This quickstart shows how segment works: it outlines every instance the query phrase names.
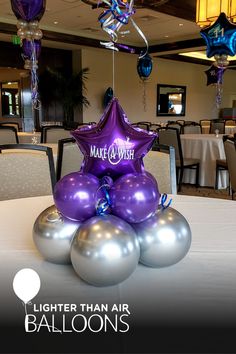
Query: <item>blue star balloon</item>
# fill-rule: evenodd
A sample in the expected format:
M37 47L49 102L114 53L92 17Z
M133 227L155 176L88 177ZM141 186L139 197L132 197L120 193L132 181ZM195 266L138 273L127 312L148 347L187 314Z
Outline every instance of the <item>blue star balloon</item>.
M207 86L213 84L222 84L223 82L223 76L225 69L226 68L220 68L212 64L212 65L209 69L205 71L205 73L207 76Z
M226 17L225 13L221 13L218 18L214 23L214 24L200 31L201 36L203 37L206 43L207 47L207 57L211 57L217 54L221 55L224 54L234 56L236 52L236 25L230 22Z

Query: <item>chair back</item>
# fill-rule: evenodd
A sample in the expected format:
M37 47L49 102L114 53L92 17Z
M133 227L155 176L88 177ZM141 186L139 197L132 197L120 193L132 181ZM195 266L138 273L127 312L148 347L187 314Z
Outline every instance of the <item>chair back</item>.
M182 119L178 119L180 120L176 120L176 123L183 125L187 122L186 121Z
M20 131L20 126L18 122L2 122L1 121L0 126L11 127L12 127L16 128L17 132Z
M210 134L215 134L215 130L219 130L219 134L225 134L225 123L224 121L220 121L216 122L217 121L211 121L210 126Z
M235 120L231 119L227 119L226 121L225 119L225 126L236 126L236 124Z
M189 124L184 124L182 127L182 133L185 134L200 134L202 133L202 129L200 124L198 123L193 123Z
M202 133L205 134L209 134L210 132L210 128L211 120L207 119L203 119L199 121L200 126L201 124L202 129Z
M135 122L137 123L132 123L132 126L137 127L141 129L143 129L149 131L149 129L150 123L146 122Z
M181 132L182 125L176 122L170 122L168 123L167 123L166 127L168 127L178 129L179 133Z
M17 134L17 131L15 127L11 126L1 126L0 124L0 144L18 144L19 142Z
M149 130L152 131L157 131L155 130L161 128L161 124L156 123L152 123L149 127Z
M227 140L225 141L224 142L224 146L226 158L228 169L230 180L231 187L233 192L236 192L236 142L231 140Z
M58 143L59 140L71 137L70 132L72 130L68 129L63 128L65 127L57 126L44 126L43 128L42 126L41 137L41 143Z
M148 152L143 159L144 163L145 170L153 175L157 181L159 190L160 193L175 194L177 193L176 178L176 172L175 153L174 148L171 146L156 144L155 149Z
M178 160L182 166L183 164L183 159L181 143L180 138L179 130L175 128L169 127L164 127L166 128L161 128L157 130L158 134L158 143L164 145L172 146L174 148L175 152L175 157L176 163Z
M0 200L14 199L46 195L52 195L56 180L55 170L52 150L50 147L30 144L9 144L5 145L0 145Z
M81 167L84 157L82 153L76 143L74 138L68 138L66 139L62 139L58 141L58 151L57 160L56 173L57 181L64 176L72 172L80 171Z

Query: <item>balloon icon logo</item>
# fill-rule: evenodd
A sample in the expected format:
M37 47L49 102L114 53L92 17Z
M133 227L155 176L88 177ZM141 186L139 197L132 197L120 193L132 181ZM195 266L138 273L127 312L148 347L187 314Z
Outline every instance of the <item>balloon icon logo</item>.
M37 272L32 269L28 268L24 268L17 272L13 280L13 289L18 298L20 298L25 304L29 302L31 300L38 294L40 287L41 283L40 278Z

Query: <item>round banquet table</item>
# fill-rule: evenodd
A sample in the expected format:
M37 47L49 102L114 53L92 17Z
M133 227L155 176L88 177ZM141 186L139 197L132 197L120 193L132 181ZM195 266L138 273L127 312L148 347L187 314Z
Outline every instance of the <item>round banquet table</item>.
M182 134L180 135L183 154L184 158L196 158L200 160L200 165L199 182L200 186L214 187L215 183L216 167L216 159L225 159L225 154L224 147L222 139L223 135L219 135L217 138L214 134ZM218 186L219 189L227 188L228 184L228 173L225 171L221 171L219 175L219 179ZM185 169L184 173L183 182L195 184L195 171L189 169Z
M172 207L182 213L189 222L192 232L192 244L189 252L180 262L172 266L159 269L148 268L140 264L129 278L118 285L107 287L94 287L81 280L74 271L71 265L60 265L46 262L36 249L32 239L32 227L37 216L47 207L53 204L52 196L48 196L4 201L0 202L0 217L1 233L0 237L1 313L1 353L150 353L206 353L228 353L235 344L236 314L236 221L236 201L174 195L172 195ZM129 304L129 332L112 334L106 333L63 333L63 334L43 332L31 334L24 332L24 308L21 302L15 295L12 288L12 283L15 273L23 268L31 268L37 271L41 280L41 287L39 293L31 302L35 303L72 304Z
M40 143L41 132L34 132L36 133L30 132L19 132L17 133L19 141L20 144L35 143Z

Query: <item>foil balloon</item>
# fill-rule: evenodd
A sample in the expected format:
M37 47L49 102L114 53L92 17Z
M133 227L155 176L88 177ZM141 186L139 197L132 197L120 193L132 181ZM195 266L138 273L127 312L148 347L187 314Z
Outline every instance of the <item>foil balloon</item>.
M110 86L106 91L104 95L103 104L103 106L105 109L113 97L114 93L113 95L113 90Z
M207 77L207 86L213 84L222 84L223 82L223 76L225 69L226 68L219 68L213 64L212 64L210 68L209 69L205 71L205 73Z
M138 58L137 66L137 70L140 78L143 80L147 79L150 75L152 71L152 60L148 53L144 56L142 56Z
M40 213L40 214L35 221L33 228L33 239L35 244L37 248L40 253L47 261L60 264L71 264L70 254L70 250L73 237L80 225L80 223L67 219L60 214L57 209L55 205L52 205Z
M169 207L164 209L160 206L154 216L141 223L133 225L138 236L141 254L140 255L140 262L145 265L151 267L158 268L170 266L182 260L188 252L191 245L191 230L189 224L182 214L173 208Z
M134 230L130 225L123 220L113 215L107 215L105 216L98 216L91 218L82 224L76 233L71 245L71 259L75 272L85 281L95 286L108 286L117 284L128 278L134 271L138 265L140 254L140 246Z
M157 134L153 132L148 132L138 128L133 127L127 118L125 113L119 104L117 99L113 98L106 109L98 124L95 126L83 131L78 129L71 132L84 156L84 160L81 171L86 173L90 173L98 177L109 176L115 179L122 175L129 173L139 173L144 171L143 162L143 158L151 148L156 138Z
M139 223L151 217L155 212L159 204L160 195L157 183L154 177L149 173L144 173L140 174L127 174L122 176L114 182L109 192L111 203L111 209L113 214L125 220L130 223Z
M207 47L207 57L211 57L215 55L220 55L224 54L234 56L236 51L236 24L231 23L227 18L223 11L219 16L217 20L210 26L201 30L200 33L206 43Z
M66 175L57 182L54 189L54 201L56 206L59 211L63 216L72 220L78 221L82 222L95 215L96 215L96 209L97 201L103 198L103 194L100 188L100 184L99 179L91 174L78 172L74 172Z
M22 19L26 21L40 20L42 17L45 11L46 5L46 0L11 0L11 4L12 10L15 15L18 19Z

